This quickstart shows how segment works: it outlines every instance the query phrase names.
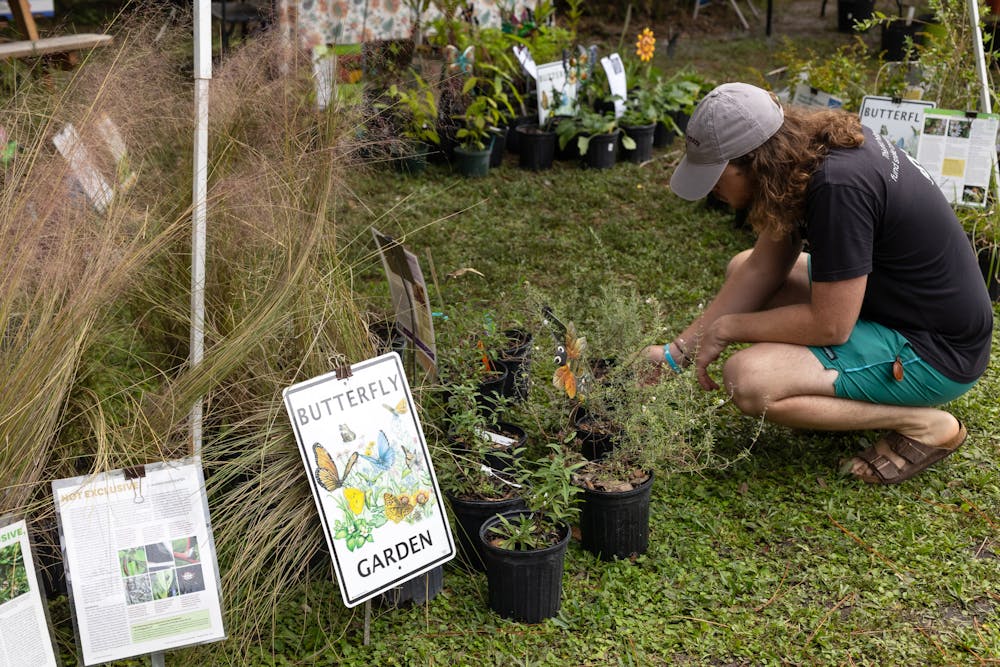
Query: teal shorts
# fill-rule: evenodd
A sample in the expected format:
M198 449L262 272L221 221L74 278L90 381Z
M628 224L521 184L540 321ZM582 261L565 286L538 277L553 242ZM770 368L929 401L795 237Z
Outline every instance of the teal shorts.
M809 347L825 368L836 370L839 374L834 383L836 397L882 404L922 407L942 405L967 392L975 383L958 383L946 377L919 357L905 338L895 330L867 320L858 320L846 344L835 346ZM894 379L893 364L898 357L903 367L903 380Z

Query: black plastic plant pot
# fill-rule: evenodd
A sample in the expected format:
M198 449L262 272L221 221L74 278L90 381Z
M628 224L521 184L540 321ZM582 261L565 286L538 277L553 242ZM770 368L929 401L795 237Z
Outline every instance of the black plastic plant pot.
M629 126L623 128L624 134L634 140L636 145L635 149L630 150L622 147L623 156L629 161L633 163L641 163L650 160L652 156L656 123L650 123L650 124L638 126Z
M520 126L532 124L537 121L537 116L526 115L514 118L510 123L508 133L506 144L506 150L511 153L519 155L520 149L520 138L515 129Z
M502 166L504 156L506 151L507 138L509 133L509 129L505 127L497 131L494 135L490 156L489 165L490 169Z
M872 17L874 9L874 0L838 0L837 4L838 18L837 28L839 32L849 33L854 32L854 23L860 21L864 21Z
M570 537L569 525L563 524L560 531L561 538L557 544L538 550L520 551L504 549L490 543L490 529L501 521L498 517L492 517L484 522L479 531L479 538L483 551L488 587L489 606L502 617L525 623L536 623L556 615L560 608L564 559ZM501 514L509 521L517 521L528 510L518 510Z
M986 247L978 250L977 255L980 268L987 286L988 293L993 302L1000 301L1000 251Z
M391 351L395 351L401 355L404 353L407 341L405 335L392 322L383 321L374 323L370 328L370 332L374 334L377 340L377 353L382 354Z
M479 538L479 530L486 520L504 512L527 509L523 499L518 497L501 500L481 500L463 499L450 494L446 494L455 520L452 527L453 534L457 534L458 561L464 566L475 571L485 571L485 563L482 544Z
M487 430L492 444L491 448L484 457L484 463L489 467L495 470L505 472L511 472L514 467L514 450L525 447L527 440L526 432L521 428L513 424L498 422L496 426Z
M504 388L507 382L508 370L505 362L493 360L491 363L493 370L477 387L476 398L477 403L482 407L488 410L493 410L497 407L498 397L504 396Z
M522 329L511 329L504 332L511 344L507 349L501 351L500 355L503 362L507 367L508 373L504 388L504 395L516 402L522 402L527 399L530 387L531 348L533 337L531 333Z
M587 151L585 163L588 168L597 169L607 169L615 166L617 159L617 151L619 132L615 131L614 133L608 134L602 134L591 137Z
M521 168L535 171L546 170L552 167L555 153L556 135L554 131L545 131L536 124L531 125L521 125L514 130L518 134L519 152L519 164Z
M393 162L394 167L398 172L408 176L418 176L424 172L428 163L428 157L430 153L430 146L422 142L414 142L406 145Z
M574 423L576 428L577 438L580 442L581 454L590 461L597 461L603 459L615 448L615 438L617 434L605 428L582 410L577 413Z
M422 604L434 598L443 589L443 566L438 566L423 574L411 579L396 587L383 592L380 596L381 603L386 606L397 607L404 606L408 604Z
M639 486L629 491L617 492L584 489L582 493L583 500L580 519L581 545L602 560L624 559L645 553L648 547L650 503L653 475L651 471L649 478Z
M480 150L467 148L462 146L456 146L453 151L454 155L454 165L456 170L463 176L473 178L480 178L488 175L492 152L490 147Z
M677 134L669 125L661 121L657 121L654 131L653 148L661 148L669 146L673 141Z
M925 25L919 21L912 21L908 26L904 18L896 18L889 22L882 24L881 45L881 50L885 52L884 61L904 61L906 54L906 39L908 36L915 45L922 43L920 35ZM918 51L910 53L910 60L918 57Z

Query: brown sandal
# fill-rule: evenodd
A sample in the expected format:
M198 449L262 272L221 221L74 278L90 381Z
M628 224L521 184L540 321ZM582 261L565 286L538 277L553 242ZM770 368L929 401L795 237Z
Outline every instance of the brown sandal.
M930 446L892 431L882 438L879 442L857 454L857 458L865 462L872 474L854 474L868 484L896 484L907 480L955 451L967 438L967 428L959 420L959 430L956 436L942 446ZM902 467L897 466L892 460L878 453L877 446L884 442L891 451L906 461Z

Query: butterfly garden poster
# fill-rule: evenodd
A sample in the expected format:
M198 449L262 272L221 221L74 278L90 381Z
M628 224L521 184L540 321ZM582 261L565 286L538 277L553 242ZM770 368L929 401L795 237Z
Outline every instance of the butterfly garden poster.
M334 371L284 389L283 396L332 558L344 604L350 608L454 558L455 548L431 462L399 354L392 352L351 366L351 374L343 378Z

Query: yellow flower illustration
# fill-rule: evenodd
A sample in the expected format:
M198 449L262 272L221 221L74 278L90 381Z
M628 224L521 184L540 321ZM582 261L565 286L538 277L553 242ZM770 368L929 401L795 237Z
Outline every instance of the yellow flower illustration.
M636 44L636 53L641 62L645 63L651 60L654 53L656 40L653 31L647 26L639 35Z

